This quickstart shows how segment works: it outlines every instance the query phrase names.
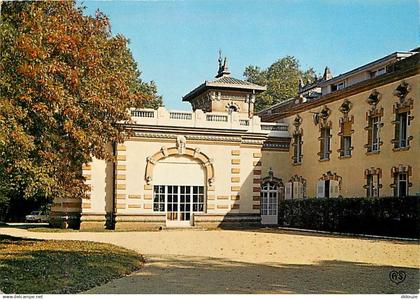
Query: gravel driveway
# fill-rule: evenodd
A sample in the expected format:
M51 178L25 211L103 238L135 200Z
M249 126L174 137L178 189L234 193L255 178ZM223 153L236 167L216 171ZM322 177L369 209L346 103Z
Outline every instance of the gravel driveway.
M271 230L251 231L240 231L218 230L214 231L188 230L167 230L156 232L85 232L43 233L14 228L0 228L0 234L32 238L86 240L110 243L138 251L143 254L146 260L145 268L136 273L90 290L86 293L117 293L124 294L147 293L419 293L420 244L412 242L301 234ZM404 281L392 282L389 277L391 271L404 271L406 276Z

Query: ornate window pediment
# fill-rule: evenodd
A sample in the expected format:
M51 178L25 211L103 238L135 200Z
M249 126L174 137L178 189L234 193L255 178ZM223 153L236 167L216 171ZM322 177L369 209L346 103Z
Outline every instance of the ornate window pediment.
M392 122L395 128L394 133L394 137L391 141L394 146L393 150L406 150L410 148L409 144L413 137L408 135L411 122L414 118L411 114L414 104L414 102L412 98L407 97L411 89L410 85L406 82L402 81L399 85L394 91L394 95L400 99L393 106L394 119Z

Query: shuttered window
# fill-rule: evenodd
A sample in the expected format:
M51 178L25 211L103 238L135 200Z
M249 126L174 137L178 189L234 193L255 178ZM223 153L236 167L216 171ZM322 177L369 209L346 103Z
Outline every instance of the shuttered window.
M321 130L320 149L320 156L321 160L327 160L329 159L330 151L330 128L322 128Z
M394 121L395 127L395 128L394 148L403 148L408 146L408 136L407 131L409 123L409 112L404 112L400 113L397 113L395 123Z
M379 151L379 117L371 117L370 122L371 120L371 130L370 128L371 133L370 136L371 140L369 141L370 147L370 151L375 152L375 151Z
M293 162L296 163L301 163L302 161L301 156L302 158L302 136L298 134L299 135L294 135L294 151Z
M375 197L375 198L379 197L379 175L375 174L368 174L366 180L367 178L367 197L370 198Z

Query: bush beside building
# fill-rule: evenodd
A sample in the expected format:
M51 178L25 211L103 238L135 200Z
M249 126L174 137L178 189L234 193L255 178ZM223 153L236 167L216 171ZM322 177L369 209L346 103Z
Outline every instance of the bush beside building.
M420 238L420 224L419 220L420 204L420 196L410 196L408 197L359 198L309 198L297 200L283 200L279 202L279 224L284 226L297 228L352 233L401 237Z

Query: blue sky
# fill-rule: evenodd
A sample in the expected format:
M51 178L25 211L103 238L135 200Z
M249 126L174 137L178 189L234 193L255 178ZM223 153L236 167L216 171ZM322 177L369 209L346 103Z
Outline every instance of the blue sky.
M181 97L206 80L212 79L217 71L218 50L222 49L223 55L227 56L229 67L234 77L241 78L245 67L251 64L266 68L279 58L289 55L295 56L304 68L313 67L320 74L326 65L331 68L334 76L396 51L407 51L419 46L419 29L418 4L416 0L361 0L347 1L333 0L315 1L281 0L273 1L259 0L253 1L243 0L217 1L185 0L187 1L83 1L87 13L92 14L98 8L110 17L113 34L121 33L130 39L130 47L142 73L142 78L147 81L153 80L157 83L159 92L164 98L165 106L171 109L190 109L189 104L181 102Z

